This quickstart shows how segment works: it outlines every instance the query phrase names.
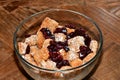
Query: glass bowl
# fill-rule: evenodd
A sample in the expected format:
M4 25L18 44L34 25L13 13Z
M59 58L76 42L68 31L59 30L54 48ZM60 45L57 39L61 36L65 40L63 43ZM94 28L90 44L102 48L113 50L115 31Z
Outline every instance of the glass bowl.
M83 14L75 11L62 9L49 9L51 10L47 10L41 11L30 16L21 22L17 28L14 34L14 48L18 59L24 69L33 79L38 80L80 80L82 79L90 73L95 66L97 62L99 59L101 53L102 43L103 43L102 34L100 29L96 23L90 18ZM92 38L93 39L97 40L99 45L97 51L96 55L89 61L84 64L77 67L72 68L64 70L54 70L42 68L36 66L31 64L28 62L19 54L18 45L17 45L19 41L22 41L25 35L30 34L35 34L39 27L41 23L45 17L49 17L55 20L62 25L66 24L67 23L71 23L77 26L76 28L82 25L84 29L86 29L87 32Z

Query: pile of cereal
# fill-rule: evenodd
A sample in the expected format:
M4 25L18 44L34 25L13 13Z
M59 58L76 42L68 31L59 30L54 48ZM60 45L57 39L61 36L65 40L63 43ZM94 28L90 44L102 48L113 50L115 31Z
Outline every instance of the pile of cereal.
M69 24L63 26L59 25L59 23L54 20L49 18L50 17L46 17L43 21L39 29L35 35L31 35L25 38L24 42L18 42L19 52L23 58L29 62L30 63L36 66L49 69L66 69L79 66L85 63L91 59L96 55L96 51L97 51L98 44L96 40L91 40L91 38L86 32L83 28L76 29L73 25Z

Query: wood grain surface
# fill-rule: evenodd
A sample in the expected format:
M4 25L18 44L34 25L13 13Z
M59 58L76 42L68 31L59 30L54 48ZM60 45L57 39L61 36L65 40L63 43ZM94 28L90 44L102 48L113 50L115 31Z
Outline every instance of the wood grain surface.
M32 77L31 79L19 65L18 67L19 64L15 56L13 46L13 34L18 24L25 18L34 13L38 12L42 10L53 8L58 8L75 10L76 11L81 12L94 19L98 24L103 33L104 42L103 45L101 60L96 70L95 70L83 80L120 80L120 0L0 0L0 80L32 80Z

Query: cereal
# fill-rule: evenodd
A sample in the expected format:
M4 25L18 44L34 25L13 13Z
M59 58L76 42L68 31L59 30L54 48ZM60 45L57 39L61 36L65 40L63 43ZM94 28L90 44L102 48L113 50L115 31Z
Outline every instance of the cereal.
M59 69L61 70L70 69L72 67L68 66L64 66Z
M56 69L56 63L48 59L47 61L42 60L41 63L41 67L51 69Z
M95 55L95 53L91 53L89 54L83 59L83 63L85 63L92 59Z
M55 72L54 76L59 77L63 77L64 76L63 73L59 72Z
M35 53L33 57L34 57L35 61L39 64L41 61L42 60L47 60L49 56L48 51L47 49L43 48L41 49L40 49Z
M82 60L78 59L76 59L72 61L71 60L70 64L72 67L76 67L80 65L82 65L83 61L82 63Z
M73 51L69 51L67 55L67 60L71 61L75 59L79 58L78 53L77 53Z
M97 41L96 40L92 40L90 43L90 49L95 53L96 53L98 45Z
M84 38L81 36L77 36L68 40L68 43L70 50L77 52L79 51L79 47L83 45L85 45L84 42Z
M37 45L40 49L41 48L45 40L45 39L41 31L40 30L37 34Z
M31 46L30 49L30 53L32 56L38 51L38 47L36 46Z
M34 59L38 65L39 65L42 60L42 59L38 52L36 52L33 56Z
M46 48L50 45L50 41L52 41L52 39L46 39L43 44L42 48Z
M26 49L28 45L28 44L22 42L18 42L19 52L21 54L25 54L26 53Z
M32 56L29 54L25 54L24 59L25 57L25 61L26 60L30 63L36 66L37 66L37 65L34 60Z
M64 70L72 68L71 66L63 66L59 69L62 70ZM75 70L71 70L64 72L64 74L67 74L74 71Z
M42 28L47 28L53 33L58 25L58 22L54 21L56 20L51 19L48 17L46 17L43 21L39 30L38 31Z
M25 39L25 43L29 44L30 46L35 45L36 45L37 41L37 35L31 35L31 36Z
M63 59L67 59L67 55L68 53L63 49L62 49L59 51L60 53L63 57Z
M38 51L40 55L43 60L47 60L49 57L49 52L46 48L42 48L42 49Z
M67 31L68 34L75 31L74 29L67 28L66 27Z
M59 41L64 42L66 39L66 35L65 35L62 33L55 33L55 41L58 42Z
M86 31L82 28L77 29L73 28L75 26L70 25L69 24L67 28L64 24L63 26L59 25L59 23L54 20L47 17L43 20L43 21L39 29L35 35L32 35L21 42L18 43L19 51L22 57L29 62L34 65L40 67L48 69L61 70L69 69L75 67L79 66L91 60L96 54L97 49L98 45L97 41L96 40L92 40L89 36L89 35L85 33ZM56 71L55 76L60 77L65 76L61 73ZM86 45L86 43L88 44L89 41L91 45ZM71 72L69 71L64 74ZM73 71L72 69L71 73Z
M58 25L58 28L63 28L63 26Z

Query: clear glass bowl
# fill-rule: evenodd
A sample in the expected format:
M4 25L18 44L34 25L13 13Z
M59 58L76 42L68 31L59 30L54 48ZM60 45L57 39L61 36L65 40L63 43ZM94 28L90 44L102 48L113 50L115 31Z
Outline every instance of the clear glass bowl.
M102 35L101 31L98 26L92 19L81 13L75 11L62 9L49 9L51 10L47 10L41 11L30 16L21 22L17 28L14 34L14 48L18 59L24 69L33 79L38 80L80 80L82 79L89 74L94 67L98 60L100 56L101 52L102 44L103 42ZM29 34L35 34L39 27L41 23L45 17L49 17L57 21L58 22L62 25L69 23L75 24L77 26L76 28L80 26L81 25L83 25L87 32L92 38L93 39L97 40L99 45L98 48L96 55L89 61L84 64L74 68L63 70L53 70L42 68L36 66L31 64L28 62L19 54L18 45L17 45L19 41L22 41L24 37L24 35Z

